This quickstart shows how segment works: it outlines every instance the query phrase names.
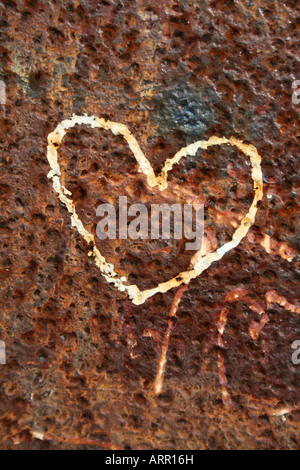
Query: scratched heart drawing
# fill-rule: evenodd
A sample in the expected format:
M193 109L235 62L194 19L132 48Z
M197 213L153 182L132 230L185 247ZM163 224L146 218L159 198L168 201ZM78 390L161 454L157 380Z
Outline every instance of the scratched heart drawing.
M261 165L261 157L255 147L233 137L228 138L213 136L206 140L200 140L180 149L172 158L166 160L160 174L156 176L151 164L144 154L135 138L126 125L110 121L93 116L74 116L58 124L55 130L48 135L47 158L51 168L48 174L48 178L52 179L53 187L60 200L66 207L70 215L72 225L88 244L88 255L93 258L96 265L108 283L112 283L120 291L126 293L134 304L139 305L157 293L164 293L174 288L178 288L169 314L170 318L174 317L182 296L191 280L197 278L215 262L219 261L225 254L236 247L246 235L255 220L259 202L263 196L263 179ZM127 143L136 161L140 171L144 176L148 184L151 188L157 187L162 193L168 186L168 176L173 167L185 157L195 155L198 149L206 149L213 146L234 146L250 159L254 193L254 197L246 215L241 220L230 241L220 246L214 251L204 255L200 248L191 258L189 269L181 272L172 278L146 290L141 290L136 284L128 284L127 276L121 276L96 245L95 236L85 227L76 210L76 206L70 191L61 184L61 171L58 150L68 130L77 125L86 125L92 128L100 128L111 131L115 135L121 135ZM170 321L164 338L154 389L156 394L161 393L166 362L168 346L173 325Z

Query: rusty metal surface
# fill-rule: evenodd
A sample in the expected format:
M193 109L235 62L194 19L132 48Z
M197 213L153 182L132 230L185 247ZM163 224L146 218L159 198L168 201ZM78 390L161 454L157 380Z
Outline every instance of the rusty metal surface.
M299 366L291 361L293 341L300 340L299 303L299 264L297 256L299 185L299 105L292 102L292 83L300 76L297 55L297 34L299 10L295 1L118 1L1 1L0 79L6 84L6 103L1 105L1 294L0 339L6 347L6 364L0 364L0 449L80 449L84 448L179 449L299 449L300 384ZM139 307L105 281L89 255L87 245L72 227L65 207L60 204L47 177L49 167L46 156L47 137L57 124L74 113L93 115L127 124L156 171L183 146L213 135L235 137L255 146L262 157L264 195L253 227L241 244L191 283L182 296L169 345L162 393L156 396L152 389L175 290L155 296ZM69 131L60 149L63 179L85 223L95 228L97 205L126 194L131 202L177 202L196 194L205 204L206 226L206 248L209 252L232 237L236 214L245 213L253 196L249 162L234 148L212 148L184 160L171 172L169 189L164 197L148 187L123 139L108 132L81 127ZM104 242L105 254L129 280L147 289L187 268L190 257L181 243L168 246L148 242L136 243L125 241Z

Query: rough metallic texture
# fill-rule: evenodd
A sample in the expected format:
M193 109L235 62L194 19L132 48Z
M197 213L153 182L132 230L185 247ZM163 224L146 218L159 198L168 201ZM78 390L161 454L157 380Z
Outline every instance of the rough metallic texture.
M299 266L297 255L299 173L299 106L292 101L292 84L300 75L297 54L297 35L299 8L296 1L118 1L61 1L8 0L1 3L0 79L6 84L6 105L1 105L1 225L1 294L0 339L6 345L6 364L0 364L0 448L5 449L80 449L84 448L181 449L299 448L300 366L292 363L292 342L300 339L299 304ZM264 196L253 227L241 244L190 284L180 302L170 340L162 394L155 396L153 389L162 344L175 291L157 295L139 307L106 282L89 256L86 244L71 226L66 208L59 203L48 176L49 167L46 156L47 135L71 113L95 115L126 124L134 134L157 173L166 159L171 157L183 146L214 135L237 138L255 146L261 155L264 178ZM235 219L246 211L253 196L249 163L235 148L213 148L182 161L171 173L167 196L149 189L123 139L105 131L83 127L69 131L60 149L64 181L86 223L95 228L97 206L126 194L131 202L176 202L197 196L205 202L207 251L213 250L233 235ZM186 268L190 257L181 242L171 244L127 241L104 242L105 254L133 282L147 289ZM232 402L225 399L224 386Z

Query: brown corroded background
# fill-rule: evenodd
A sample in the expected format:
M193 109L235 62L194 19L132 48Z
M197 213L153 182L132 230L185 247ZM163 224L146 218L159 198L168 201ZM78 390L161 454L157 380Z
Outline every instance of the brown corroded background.
M292 82L300 76L297 58L297 35L299 12L296 1L180 1L114 0L92 1L1 1L0 79L6 83L6 105L1 107L1 294L0 339L6 343L7 365L0 365L0 449L230 449L299 449L300 386L298 365L291 363L292 342L300 338L299 313L275 295L279 295L295 306L299 297L299 265L297 261L299 174L298 145L299 106L292 102ZM49 168L46 156L47 135L63 119L75 113L102 116L128 125L156 170L183 145L214 135L234 136L256 146L262 157L265 193L255 224L245 241L191 284L180 304L177 323L171 337L163 393L155 398L152 386L174 292L156 296L141 306L136 306L104 280L88 255L85 243L72 228L66 208L59 203L47 175ZM127 195L130 201L148 203L162 196L150 191L140 174L136 183L136 165L124 142L111 134L82 127L69 132L60 150L65 184L72 192L81 215L92 228L96 225L95 209L100 203L114 201L119 193ZM171 173L167 203L196 195L205 203L208 249L217 241L224 243L233 233L232 220L247 209L253 195L248 162L233 149L221 148L189 157ZM105 244L105 253L132 282L146 288L186 267L188 259L182 244L127 243ZM218 369L218 356L223 358L232 406L223 405ZM222 348L218 342L218 318L225 305L230 310ZM250 329L260 321L259 306L266 312L269 321L255 337ZM278 302L266 303L266 294L271 290ZM236 288L241 294L234 302L231 293Z

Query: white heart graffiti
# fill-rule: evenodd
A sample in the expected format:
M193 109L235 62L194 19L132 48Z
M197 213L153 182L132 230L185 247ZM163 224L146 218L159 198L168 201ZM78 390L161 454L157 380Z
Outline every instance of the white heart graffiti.
M207 141L198 141L183 148L175 154L173 158L166 160L159 176L156 176L150 163L145 156L135 138L124 124L113 122L93 116L74 116L70 119L64 120L48 136L47 156L51 169L47 176L53 180L53 187L62 203L66 206L70 214L72 223L88 244L92 243L93 249L89 252L89 256L93 256L96 264L107 281L114 284L119 290L128 294L134 304L138 305L143 303L150 297L158 293L163 293L182 284L187 284L193 279L197 277L215 261L220 260L227 252L236 247L247 233L249 229L254 222L257 210L257 204L263 197L263 185L261 165L261 158L254 146L243 142L233 137L228 138L213 136ZM190 264L191 269L180 273L172 279L161 283L156 287L142 291L135 285L125 285L126 278L118 276L113 265L108 262L96 246L94 235L86 229L77 214L74 202L71 198L72 194L61 183L60 178L61 174L57 151L67 130L77 125L89 125L93 128L101 128L112 131L114 135L121 134L127 142L141 170L146 177L150 187L157 187L162 191L167 188L167 179L169 171L180 161L182 157L195 155L199 148L206 149L210 146L228 144L236 147L250 158L252 169L251 174L254 185L254 197L248 212L234 233L231 241L220 247L215 251L204 256L198 251L192 256Z

